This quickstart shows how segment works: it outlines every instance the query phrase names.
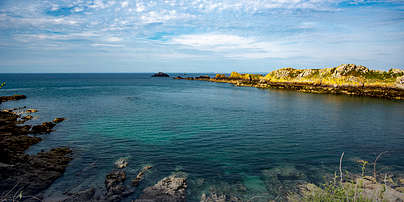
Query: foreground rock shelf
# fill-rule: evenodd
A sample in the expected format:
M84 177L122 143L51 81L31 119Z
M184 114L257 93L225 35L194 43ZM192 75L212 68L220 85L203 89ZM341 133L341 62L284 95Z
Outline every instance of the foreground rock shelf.
M71 156L72 150L66 147L54 148L48 151L42 151L35 155L29 155L24 153L29 147L41 141L41 137L33 134L41 134L50 133L57 123L47 122L37 126L23 125L25 121L29 120L28 116L33 117L30 115L22 116L37 111L35 110L24 110L24 107L11 110L4 110L0 112L0 180L1 200L10 201L21 200L41 200L40 193L50 186L56 179L62 175L72 158ZM25 96L2 96L0 101L8 101L12 100L25 99Z
M229 77L223 74L217 74L213 79L205 75L197 77L189 77L187 78L177 77L174 79L198 80L216 82L230 83L239 86L244 86L262 88L289 89L307 93L339 94L376 97L399 100L404 100L404 70L398 69L390 69L389 71L371 70L363 66L351 64L345 64L334 68L314 69L302 69L284 68L271 72L265 76L258 74L241 74L233 71Z

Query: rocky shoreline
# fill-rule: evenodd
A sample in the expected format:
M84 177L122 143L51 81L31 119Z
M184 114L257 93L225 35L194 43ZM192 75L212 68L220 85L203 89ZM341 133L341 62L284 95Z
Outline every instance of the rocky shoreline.
M197 80L215 82L231 83L237 86L255 87L260 88L286 89L309 93L336 94L376 97L397 100L404 100L404 70L398 69L392 69L388 71L370 70L363 66L351 64L345 64L334 68L316 69L303 69L283 68L272 72L266 75L254 74L241 74L233 71L230 76L219 74L212 78L206 75L185 78L181 77L177 77L174 79Z
M25 154L25 150L41 141L42 139L40 134L49 134L57 124L53 122L46 122L40 125L32 126L23 124L28 120L32 119L32 114L37 111L24 107L16 109L6 110L0 111L0 189L2 192L0 196L1 201L10 201L20 200L29 201L36 201L42 199L41 192L50 186L56 179L62 175L72 158L72 150L66 147L54 148L48 151L42 151L35 155L31 155ZM16 96L1 96L1 102L13 100L25 99L26 97L21 94Z

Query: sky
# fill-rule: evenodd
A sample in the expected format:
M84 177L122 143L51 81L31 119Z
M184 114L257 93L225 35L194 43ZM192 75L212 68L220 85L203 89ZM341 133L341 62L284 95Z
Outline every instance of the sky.
M156 0L150 1L132 0L0 0L0 73L70 73L93 72L227 72L235 71L244 72L268 72L282 67L309 68L335 67L341 64L359 64L374 69L404 68L404 0L227 0L197 0L193 1L175 0Z

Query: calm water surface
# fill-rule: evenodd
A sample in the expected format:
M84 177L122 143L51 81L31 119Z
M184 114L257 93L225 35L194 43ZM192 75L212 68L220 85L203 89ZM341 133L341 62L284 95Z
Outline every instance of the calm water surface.
M149 186L174 172L185 172L189 178L188 198L192 201L197 201L202 193L211 191L231 193L244 199L254 198L260 200L277 199L298 183L311 182L324 183L324 176L331 176L337 169L340 154L345 151L344 169L351 172L361 172L357 160L361 159L373 161L379 152L388 151L378 163L379 171L404 175L404 102L372 98L309 94L280 90L266 90L244 87L235 87L229 84L198 81L175 80L168 78L150 78L151 74L0 74L0 78L8 83L6 88L0 90L0 95L23 94L29 96L26 100L4 103L1 108L21 106L38 109L38 118L27 123L34 124L51 120L56 117L67 117L66 121L58 125L55 132L43 136L44 140L27 151L32 153L58 146L68 146L74 149L74 158L63 177L59 178L46 192L47 197L56 197L67 191L77 191L92 186L103 187L105 175L112 170L114 161L121 157L129 157L128 183L144 165L152 165L153 169L146 176L139 189ZM136 198L137 192L128 198Z

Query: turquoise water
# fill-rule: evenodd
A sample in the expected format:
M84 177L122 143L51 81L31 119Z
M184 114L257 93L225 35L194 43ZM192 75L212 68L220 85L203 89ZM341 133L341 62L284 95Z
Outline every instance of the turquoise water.
M229 84L198 81L176 80L168 78L150 78L151 74L0 74L0 78L8 83L6 88L0 90L0 95L23 94L29 96L26 100L4 103L1 108L21 106L38 109L38 118L26 123L33 124L51 120L56 117L67 117L66 121L58 125L55 132L44 136L44 140L27 151L32 153L58 146L71 146L74 151L74 159L64 174L46 192L46 197L57 197L67 191L76 191L92 186L102 187L105 175L112 170L114 161L121 157L129 157L128 183L144 165L152 165L153 169L146 176L139 189L149 186L174 172L185 172L189 178L188 198L192 201L197 201L202 193L207 191L226 192L242 198L266 201L270 199L278 200L297 184L307 182L324 183L324 176L332 176L337 169L341 153L345 152L343 164L345 171L360 172L359 159L373 161L380 152L389 151L378 162L378 171L404 175L404 102L373 98L298 93L293 91L235 87ZM128 201L138 195L139 191L129 197Z

